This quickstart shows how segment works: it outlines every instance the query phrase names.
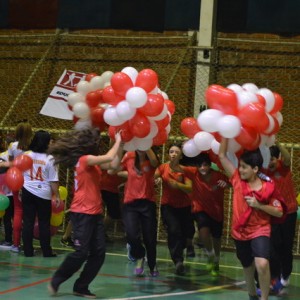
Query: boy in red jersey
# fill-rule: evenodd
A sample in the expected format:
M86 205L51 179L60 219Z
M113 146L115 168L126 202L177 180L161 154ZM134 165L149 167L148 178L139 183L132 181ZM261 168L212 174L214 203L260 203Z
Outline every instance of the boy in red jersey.
M215 276L219 276L219 266L221 243L221 239L223 228L223 220L224 210L223 206L224 198L224 189L228 184L228 178L223 174L211 169L211 161L207 153L201 153L190 162L197 166L180 166L179 170L183 171L185 176L192 180L193 184L192 194L190 196L192 200L192 215L197 224L199 236L204 245L208 257L207 270L211 272L211 275Z
M291 158L290 154L284 146L277 142L276 145L271 146L270 149L271 158L268 169L264 170L264 173L273 179L278 189L285 201L287 208L287 213L286 218L283 223L272 225L271 238L271 256L270 261L271 277L273 281L273 292L281 294L286 293L288 289L283 289L288 286L290 276L292 272L293 259L293 255L292 251L295 234L297 215L297 207L296 194L293 180L290 165L291 167Z
M270 273L269 266L271 223L271 216L281 217L283 213L279 194L276 191L274 181L265 181L259 178L258 175L263 163L263 159L259 149L252 151L246 151L241 155L238 170L226 156L227 151L228 139L222 137L219 153L219 159L224 169L229 177L233 187L233 205L232 228L232 234L236 247L237 256L243 267L247 288L249 295L249 300L259 299L256 293L255 278L254 279L255 267L258 273L258 277L261 290L261 300L267 300L269 295Z

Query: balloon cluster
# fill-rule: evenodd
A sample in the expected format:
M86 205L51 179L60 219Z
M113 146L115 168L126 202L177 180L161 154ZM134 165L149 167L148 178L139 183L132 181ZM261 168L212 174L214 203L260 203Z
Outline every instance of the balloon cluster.
M225 88L219 85L212 85L207 88L205 95L206 103L209 108L201 112L197 118L185 118L181 123L181 130L189 139L183 146L183 150L184 154L190 157L194 157L202 151L211 151L215 154L218 154L221 136L229 138L229 146L228 151L231 153L236 153L244 149L249 150L253 150L259 147L264 157L263 150L273 144L275 139L275 135L279 130L283 120L282 115L280 111L283 105L283 100L280 95L266 88L258 88L254 83L247 83L241 86L236 84L232 84Z
M32 168L33 162L32 158L30 156L23 154L21 154L15 158L13 162L13 166L8 169L5 175L5 182L7 187L12 191L17 191L21 189L23 185L24 181L23 172L24 172Z
M167 140L170 129L171 116L175 111L175 106L173 102L169 100L167 94L158 88L158 76L155 71L149 69L145 69L139 72L134 67L126 67L119 72L116 72L109 77L106 75L108 71L99 76L87 75L92 78L78 83L76 92L69 95L68 100L69 104L75 115L82 122L86 122L90 118L92 126L97 126L103 129L103 124L109 125L108 132L109 136L113 139L117 131L120 131L122 139L125 144L124 149L128 151L139 150L146 150L150 148L154 145L162 145ZM105 82L98 79L105 75L110 80Z

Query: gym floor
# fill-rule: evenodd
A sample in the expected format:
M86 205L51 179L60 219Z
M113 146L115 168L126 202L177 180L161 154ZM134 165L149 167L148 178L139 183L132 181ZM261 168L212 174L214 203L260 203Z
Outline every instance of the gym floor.
M97 295L97 299L175 299L228 300L248 300L242 269L239 262L233 252L222 252L220 267L220 276L216 278L212 277L206 270L206 258L201 249L196 249L196 257L186 259L186 276L178 276L174 274L174 266L170 259L166 244L159 243L157 261L160 276L156 278L150 278L146 272L150 271L145 267L145 277L138 278L133 275L135 264L128 260L124 241L116 240L112 243L108 243L105 262L100 272L90 286L90 290ZM28 258L21 253L17 254L6 249L0 248L0 299L13 300L51 299L47 291L47 287L52 275L64 258L72 249L61 246L59 242L60 234L53 238L53 247L58 256L54 258L43 258L40 254L38 247L38 241L35 241L38 250L34 257ZM286 299L293 300L300 300L300 259L294 259L294 267ZM60 286L58 294L55 298L65 300L78 298L72 294L73 284L76 278L76 273L74 276ZM276 295L268 299L280 299Z

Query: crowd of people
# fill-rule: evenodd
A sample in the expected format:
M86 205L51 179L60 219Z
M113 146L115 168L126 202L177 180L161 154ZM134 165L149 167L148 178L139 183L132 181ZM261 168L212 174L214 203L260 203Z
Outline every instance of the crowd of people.
M20 253L21 241L25 257L34 256L33 239L34 223L38 219L40 245L44 257L56 257L51 247L50 218L53 199L59 203L59 182L57 166L61 165L74 170L73 198L69 208L70 220L61 241L63 245L72 246L75 250L68 254L53 276L48 288L51 295L56 295L61 284L83 267L81 272L73 287L74 295L92 298L97 298L89 289L89 285L100 270L105 258L106 234L112 223L122 220L126 238L129 258L136 263L134 275L139 277L144 275L147 264L151 278L159 276L159 266L157 266L157 206L159 202L162 220L167 234L167 244L176 274L183 277L186 273L184 250L187 256L195 256L193 241L196 231L203 245L207 258L207 270L213 276L218 276L220 271L219 267L224 214L224 194L226 188L232 188L233 194L232 205L233 209L231 233L235 244L237 257L242 265L250 300L258 299L267 300L270 292L281 294L286 292L293 265L293 245L297 215L296 194L290 167L291 159L289 152L279 143L270 148L271 159L268 168L262 169L263 159L260 150L246 151L240 156L237 168L227 155L228 139L222 138L218 157L221 165L221 170L213 170L210 156L206 153L201 153L192 159L185 159L181 145L173 142L168 149L168 158L163 164L153 149L124 152L120 133L117 133L107 153L103 153L100 142L101 136L96 128L87 128L74 130L59 137L52 144L50 133L41 129L33 134L30 124L21 122L16 129L15 140L10 143L7 150L0 154L0 173L5 173L19 154L26 154L34 160L32 168L24 172L24 185L20 191L4 191L11 202L3 218L5 238L1 246L10 247L11 251ZM118 186L125 184L124 196L121 202ZM157 198L156 187L160 183L162 193L160 202ZM103 213L106 206L105 219Z

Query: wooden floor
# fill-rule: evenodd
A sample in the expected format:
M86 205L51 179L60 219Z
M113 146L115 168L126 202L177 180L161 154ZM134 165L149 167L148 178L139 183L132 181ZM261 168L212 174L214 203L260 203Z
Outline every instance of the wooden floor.
M197 254L195 258L186 259L187 272L185 276L178 276L174 274L174 267L171 261L165 244L158 244L158 268L160 272L160 276L156 278L149 278L146 271L145 277L137 278L133 275L134 263L128 261L124 242L117 240L112 243L107 244L107 253L105 262L100 272L90 286L91 291L95 293L99 299L171 299L232 300L247 300L248 296L246 291L241 267L233 252L223 252L221 257L220 274L218 278L211 277L205 269L206 258L200 249L196 249ZM59 242L60 236L55 236L52 243L59 257L53 258L43 258L37 249L36 257L26 258L22 253L18 254L13 253L8 250L0 249L0 299L12 300L54 299L47 294L47 286L53 273L71 249L60 246ZM300 300L300 261L295 259L293 272L289 289L289 294L284 298L292 300ZM72 293L73 284L76 278L76 274L70 279L61 285L56 299L77 299ZM270 296L270 299L280 299L275 296Z

